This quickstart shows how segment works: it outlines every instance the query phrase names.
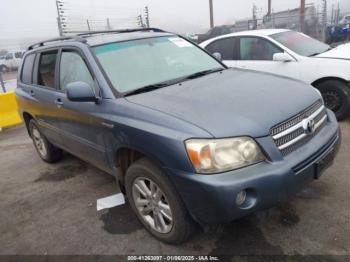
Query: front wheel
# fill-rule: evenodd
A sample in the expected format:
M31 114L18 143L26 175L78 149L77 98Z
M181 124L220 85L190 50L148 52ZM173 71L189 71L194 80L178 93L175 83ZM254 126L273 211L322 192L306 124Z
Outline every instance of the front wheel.
M163 171L144 157L131 165L127 171L125 185L127 196L131 207L140 221L153 236L166 243L175 244L183 242L188 239L195 227L193 220L189 215L181 199L173 186Z
M334 112L338 120L341 120L349 116L350 112L350 87L345 83L341 81L337 80L327 80L317 85L316 87L321 93L323 97L326 106Z

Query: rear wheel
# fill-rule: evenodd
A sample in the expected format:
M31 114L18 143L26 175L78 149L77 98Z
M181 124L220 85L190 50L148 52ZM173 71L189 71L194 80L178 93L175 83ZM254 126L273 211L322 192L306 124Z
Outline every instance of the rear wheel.
M323 97L326 106L334 112L338 120L341 120L349 116L350 112L350 87L345 83L341 81L337 80L328 80L323 82L322 82L316 86L321 93Z
M29 121L29 130L35 147L39 155L45 162L52 163L59 161L62 157L63 153L62 150L52 145L40 131L37 125L33 119Z
M181 199L173 186L163 171L144 157L131 165L127 171L125 185L127 195L130 205L140 221L152 235L160 240L171 244L175 244L183 242L189 238L195 227L193 220L189 215Z

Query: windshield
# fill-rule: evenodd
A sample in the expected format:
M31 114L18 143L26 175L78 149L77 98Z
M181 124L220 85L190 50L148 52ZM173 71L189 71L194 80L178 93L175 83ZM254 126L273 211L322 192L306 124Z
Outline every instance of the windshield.
M279 33L269 36L291 50L300 55L305 56L312 56L323 53L331 49L332 48L328 45L323 43L317 40L300 33L292 31L289 31L285 32Z
M184 77L198 72L220 68L224 68L221 64L202 50L189 42L177 36L160 37L107 44L99 46L93 48L94 52L99 60L115 89L119 92L123 93L132 91L147 86Z

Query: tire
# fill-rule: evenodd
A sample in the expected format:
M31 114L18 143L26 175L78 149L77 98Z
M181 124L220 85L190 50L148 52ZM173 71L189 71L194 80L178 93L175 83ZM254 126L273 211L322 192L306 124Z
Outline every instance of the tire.
M152 235L158 239L169 244L178 244L187 240L192 235L196 225L188 213L180 197L164 172L158 167L146 158L141 158L132 164L128 169L126 173L125 184L126 193L131 207L139 220ZM164 195L159 200L158 204L159 209L150 207L152 200L144 200L144 196L137 190L137 186L142 180L149 190L151 187L151 183L154 183L157 189L155 189L153 194L149 194L148 198L152 199L151 195L157 198L157 191ZM156 222L152 223L152 217L157 217L157 212L163 217L163 221L166 226L164 227L155 228ZM142 205L138 204L138 208L135 203L141 201L143 201ZM167 213L166 210L163 206L169 206ZM138 198L138 193L142 198ZM149 205L145 204L148 201ZM154 220L162 221L157 219L153 219ZM166 219L170 217L173 219ZM147 192L150 193L151 189Z
M316 86L316 87L321 93L325 102L325 105L334 112L338 120L342 120L350 115L350 87L345 83L341 81L337 80L328 80L323 82L322 82Z
M62 150L52 145L40 131L37 125L33 119L31 119L29 123L29 131L35 147L41 159L48 163L53 163L58 161L62 158L63 154Z

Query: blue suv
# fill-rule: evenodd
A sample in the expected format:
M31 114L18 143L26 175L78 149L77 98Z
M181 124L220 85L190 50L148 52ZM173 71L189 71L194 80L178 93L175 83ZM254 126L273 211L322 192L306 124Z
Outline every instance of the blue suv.
M18 78L17 98L21 114L38 153L43 160L51 163L59 160L64 150L94 165L116 177L122 191L126 195L132 209L140 221L152 235L167 243L180 243L188 238L196 226L227 222L255 211L265 209L287 200L309 182L319 178L325 169L332 163L340 142L340 134L338 124L333 113L325 107L320 93L310 86L296 80L248 70L229 69L213 56L180 36L157 29L141 29L89 33L49 40L30 46L25 54Z

